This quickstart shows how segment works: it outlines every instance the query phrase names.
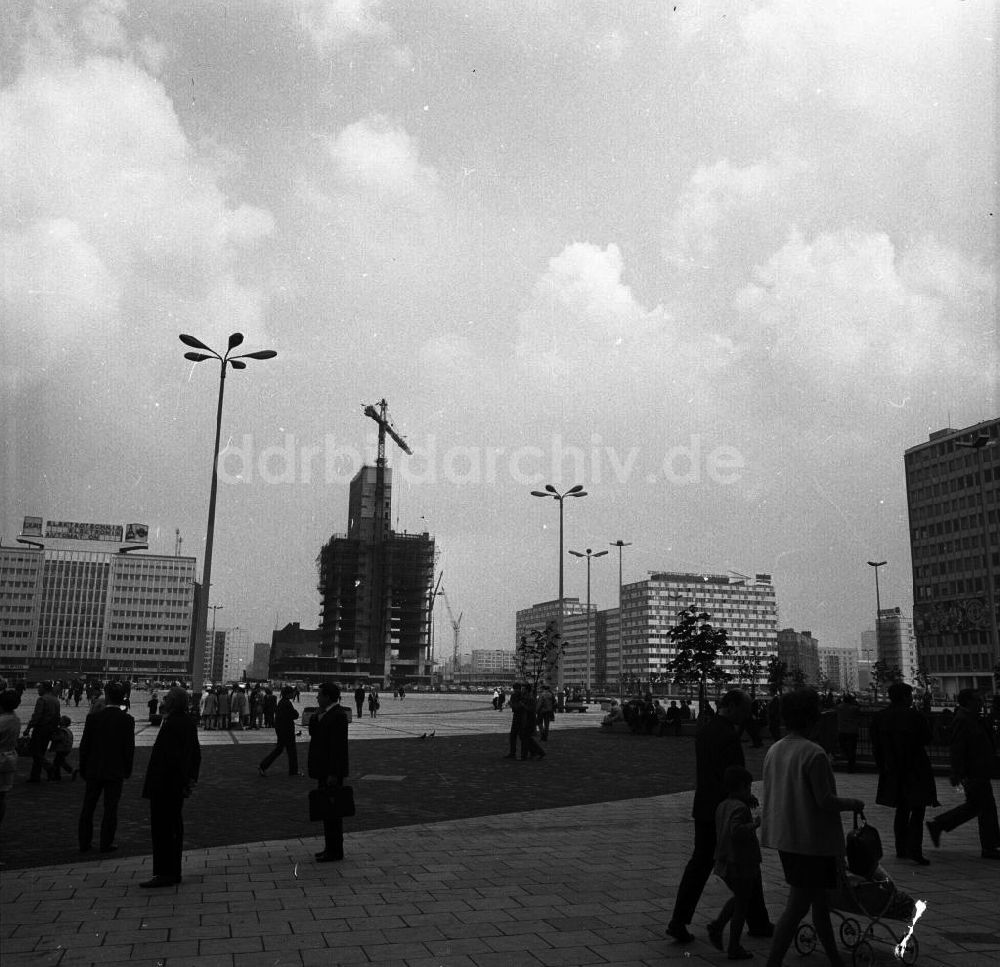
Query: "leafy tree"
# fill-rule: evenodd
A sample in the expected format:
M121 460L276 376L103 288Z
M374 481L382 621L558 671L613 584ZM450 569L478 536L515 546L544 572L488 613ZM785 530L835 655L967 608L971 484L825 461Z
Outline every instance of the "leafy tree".
M873 700L876 704L878 700L879 687L883 682L888 680L889 670L884 661L880 659L872 663L870 667L870 683L869 687L873 695Z
M767 664L767 679L769 689L772 695L778 695L783 691L784 683L788 675L788 665L776 655L772 655Z
M552 681L565 649L565 643L556 622L552 621L547 624L544 630L534 629L522 637L515 650L515 667L519 681L529 684L537 693L540 683Z
M723 629L715 628L710 622L711 614L688 608L678 613L678 623L667 634L676 649L675 657L667 664L676 684L690 683L698 686L699 709L704 708L706 700L707 682L711 680L718 682L722 675L728 677L720 660L733 652L735 648L729 644L727 632Z
M756 687L760 676L762 665L761 655L756 647L752 645L740 651L737 662L737 671L741 684L748 686L752 700L756 698Z

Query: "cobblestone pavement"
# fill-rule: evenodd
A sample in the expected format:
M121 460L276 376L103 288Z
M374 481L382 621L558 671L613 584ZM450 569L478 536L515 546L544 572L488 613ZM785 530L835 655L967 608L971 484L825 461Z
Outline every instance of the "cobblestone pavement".
M682 948L662 936L689 847L692 740L602 733L594 716L589 727L554 732L544 762L503 761L505 738L493 734L404 739L356 743L351 754L360 815L347 823L345 863L316 865L311 856L320 846L315 827L302 821L291 834L278 821L294 802L300 814L308 782L274 774L262 780L243 769L264 751L257 743L205 749L206 767L216 778L205 778L188 809L184 884L155 892L137 888L150 872L147 845L84 863L74 849L51 848L74 825L80 785L16 787L3 829L8 863L22 840L41 839L43 854L0 875L0 946L4 967L133 964L151 967L338 964L475 966L722 964L726 959L705 941L704 925L725 899L726 889L712 879L691 928L699 939ZM889 857L884 862L900 889L930 904L916 930L920 965L947 967L1000 964L1000 866L980 859L974 823L943 837L927 868ZM229 831L225 843L199 843L197 801L211 802L219 790L229 790L212 827ZM779 913L786 893L775 854L765 850L765 888L773 917ZM905 925L893 922L879 929L872 947L875 963L894 964L893 949ZM874 775L840 775L840 793L874 802ZM891 840L891 810L869 805L868 818ZM804 958L791 951L785 963L826 963L820 952ZM768 942L748 937L746 944L762 963ZM959 795L938 780L945 807ZM749 767L759 775L759 750L747 750ZM141 817L128 836L149 837ZM381 813L381 826L366 826L365 814ZM29 817L44 814L41 828L30 828Z

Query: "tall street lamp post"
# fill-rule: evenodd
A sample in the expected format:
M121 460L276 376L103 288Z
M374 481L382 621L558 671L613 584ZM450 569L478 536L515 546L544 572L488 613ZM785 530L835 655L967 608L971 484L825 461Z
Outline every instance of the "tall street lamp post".
M559 565L558 632L561 638L563 630L564 606L564 558L563 503L566 497L581 498L588 494L579 483L560 495L557 489L551 484L545 484L545 491L531 491L532 496L555 499L559 505Z
M624 694L624 680L622 676L624 671L624 623L622 605L622 549L632 544L619 539L609 545L618 547L619 553L618 609L618 666L620 689L620 699Z
M988 597L986 609L990 624L991 646L991 659L995 664L1000 658L1000 633L998 627L995 586L992 563L992 549L987 514L987 494L985 474L984 447L997 445L995 441L988 434L982 433L970 441L955 440L955 445L975 450L978 468L984 561L986 573L986 588ZM996 478L996 471L994 471L994 481Z
M876 601L876 618L875 629L876 639L875 643L876 647L876 661L881 661L881 651L880 630L881 612L878 569L886 564L886 561L877 562L868 560L867 564L874 569L875 579ZM875 696L877 702L877 682L876 687ZM871 675L871 664L868 669Z
M227 365L239 371L246 368L246 359L264 360L276 357L278 352L271 350L264 350L232 357L231 352L243 343L244 336L237 331L229 336L227 350L223 356L218 353L193 336L181 333L179 338L185 345L205 352L186 352L183 357L195 363L215 358L220 361L220 377L207 529L203 570L203 585L193 652L192 691L196 694L202 690L205 641L208 631L208 617L217 491L218 483L218 460L221 432L221 423Z
M588 695L591 687L591 566L591 559L608 555L608 551L593 552L589 547L585 553L570 550L569 553L578 558L586 558L587 564L587 603L586 666L585 687Z

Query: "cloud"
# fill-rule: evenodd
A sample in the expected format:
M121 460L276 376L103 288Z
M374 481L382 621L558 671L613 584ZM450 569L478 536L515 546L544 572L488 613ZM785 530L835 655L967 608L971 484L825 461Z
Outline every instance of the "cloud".
M221 325L228 314L212 293L234 286L240 255L272 230L271 215L250 205L231 206L217 184L221 173L202 163L188 141L162 85L131 62L92 56L76 66L34 64L0 94L0 127L7 133L0 147L4 177L0 186L0 242L6 254L3 292L7 311L14 314L15 326L34 334L19 361L27 373L44 363L43 345L68 338L99 318L109 328L126 323L119 309L125 301L170 303L179 316L188 311L207 326ZM241 290L259 304L251 315L259 316L264 294L259 284ZM13 272L27 255L31 255L30 271Z
M293 11L300 26L309 34L318 50L324 52L357 37L386 35L391 32L389 26L378 19L377 12L382 0L286 0Z
M737 292L736 305L745 325L744 336L757 349L764 349L780 369L801 371L820 384L850 381L850 392L860 394L903 389L918 380L943 386L955 379L978 391L996 392L995 344L989 331L995 292L989 273L930 239L901 255L885 233L844 230L819 235L809 241L796 231L765 263L755 268L755 281Z

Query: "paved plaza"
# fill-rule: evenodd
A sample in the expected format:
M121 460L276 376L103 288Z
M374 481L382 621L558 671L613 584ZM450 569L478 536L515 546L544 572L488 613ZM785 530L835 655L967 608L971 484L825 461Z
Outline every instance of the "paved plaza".
M260 836L268 792L256 807L233 808L227 844L186 850L183 885L153 892L138 888L150 873L148 851L83 861L79 854L55 851L46 865L20 865L1 873L3 967L137 964L149 967L340 964L476 966L722 964L726 957L708 944L703 926L724 901L726 890L713 877L691 927L698 940L681 948L662 935L691 842L690 790L661 793L671 773L689 787L691 739L601 735L596 714L560 716L544 762L517 763L501 760L509 714L474 708L441 712L422 702L393 712L390 695L379 729L405 728L410 742L370 742L352 749L360 809L393 799L403 810L430 787L411 786L408 772L426 771L430 745L466 715L484 731L464 740L453 733L441 746L439 816L471 808L482 793L483 775L514 797L503 812L359 829L361 817L346 822L345 863L316 865L311 856L322 846L315 826L304 826L302 836ZM883 862L901 889L929 905L916 930L919 965L957 967L1000 964L1000 865L980 860L975 824L968 824L928 849L931 866L922 868L890 856ZM775 853L765 850L764 883L773 918L782 908L785 890ZM78 795L79 785L23 787L19 779L8 821L27 805L26 795ZM240 798L290 787L287 776L252 781L238 775L231 779ZM838 774L840 792L874 803L875 776ZM874 948L878 963L894 964L893 947L904 925L893 922L896 938L882 931ZM552 785L577 798L586 793L568 786L590 787L590 801L530 809L553 800ZM870 804L867 817L891 840L891 811ZM256 743L256 733L221 734L227 746ZM803 958L792 949L785 964L827 963L820 951ZM762 964L768 941L748 937L744 943ZM939 777L941 803L951 805L958 795ZM244 761L223 749L206 748L206 766L221 755ZM391 773L375 773L380 748L390 760ZM655 795L634 794L646 777ZM363 740L365 728L355 722L351 740ZM631 764L637 786L622 786ZM651 765L660 760L674 764L659 773ZM427 721L436 738L420 739ZM4 825L5 844L18 828ZM489 769L474 769L473 752ZM470 767L468 783L460 781L464 764ZM759 775L757 753L747 759ZM607 802L617 789L629 795Z

